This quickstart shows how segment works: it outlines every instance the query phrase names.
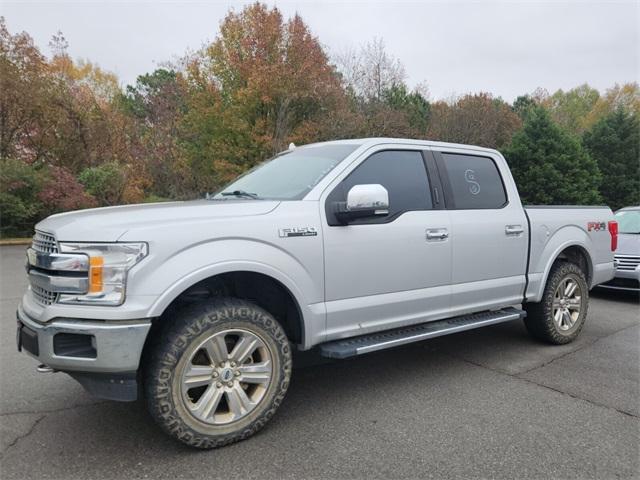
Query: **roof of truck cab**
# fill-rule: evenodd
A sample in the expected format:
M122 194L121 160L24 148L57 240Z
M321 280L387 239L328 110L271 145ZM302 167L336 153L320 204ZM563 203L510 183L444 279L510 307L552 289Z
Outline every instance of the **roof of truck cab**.
M316 145L345 144L356 144L362 146L373 146L381 144L406 144L438 148L463 149L482 151L489 153L499 153L497 150L474 145L462 144L425 140L402 138L380 137L372 137L370 138L360 138L335 140L302 145L299 147Z

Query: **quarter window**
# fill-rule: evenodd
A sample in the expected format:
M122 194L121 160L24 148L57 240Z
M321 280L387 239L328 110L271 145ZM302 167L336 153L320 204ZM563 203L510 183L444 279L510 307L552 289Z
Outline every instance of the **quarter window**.
M503 207L507 201L506 193L502 179L496 165L492 159L487 157L456 154L442 153L440 163L445 171L444 180L449 189L448 207L456 209L495 209Z

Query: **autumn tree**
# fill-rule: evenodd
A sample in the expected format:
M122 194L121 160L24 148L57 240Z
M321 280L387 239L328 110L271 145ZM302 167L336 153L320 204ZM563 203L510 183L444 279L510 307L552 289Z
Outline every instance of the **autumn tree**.
M11 35L7 28L4 17L0 17L0 159L19 158L32 162L40 155L34 149L34 140L41 132L44 127L40 124L45 115L47 99L51 84L47 74L47 64L45 58L34 44L32 38L26 33Z
M349 89L357 96L362 97L365 101L376 100L381 101L386 93L395 88L402 88L405 84L406 75L404 67L399 60L387 52L383 39L379 38L374 39L358 49L349 48L336 56L335 60L342 77L345 87Z
M499 98L493 98L489 92L462 96L450 104L442 101L432 104L429 131L429 137L435 140L458 143L472 144L492 148L500 148L507 144L513 135L521 126L521 121L519 117L506 102Z
M192 173L186 169L183 152L179 145L180 123L187 109L187 89L182 74L170 69L160 68L151 73L139 76L134 85L127 86L126 91L117 97L116 102L120 110L130 116L134 121L131 127L135 132L135 137L131 140L134 157L131 161L136 170L135 179L143 189L152 188L157 196L171 198L183 198L191 196L193 189Z
M57 33L49 45L54 54L48 64L49 76L52 84L47 99L47 110L46 114L47 126L37 141L43 162L65 168L77 174L85 167L116 160L112 142L109 113L110 107L109 101L117 88L117 81L113 75L103 71L93 64L74 62L67 52L67 43L62 33Z
M621 85L617 84L606 90L604 94L599 96L598 100L585 119L585 124L587 128L591 128L597 122L619 108L623 108L627 111L636 115L640 115L640 85L636 82L626 83Z
M515 134L509 146L503 150L516 182L521 197L526 204L597 204L601 199L598 189L602 177L597 164L582 147L577 138L562 130L550 117L549 113L543 107L539 106L531 110L520 131Z
M349 127L340 137L356 136L361 137L371 136L412 137L422 138L426 136L430 107L425 88L418 87L410 91L405 82L406 75L403 64L387 51L382 39L376 38L358 49L350 48L335 56L334 60L349 100L349 123Z
M274 153L286 147L290 141L304 142L313 139L315 134L314 124L318 115L342 99L339 82L323 48L299 15L285 21L277 8L271 8L256 2L239 13L230 13L221 24L219 37L205 50L205 57L215 78L219 81L224 104L234 107L236 112L251 128L252 140L259 149Z
M620 106L598 121L584 136L584 145L591 155L597 162L603 177L600 191L606 203L613 209L640 204L640 115L629 111L624 106Z
M599 92L595 89L586 84L584 84L564 92L561 88L543 101L542 104L550 113L553 120L560 126L566 130L574 134L581 135L588 126L587 122L590 114L600 97Z

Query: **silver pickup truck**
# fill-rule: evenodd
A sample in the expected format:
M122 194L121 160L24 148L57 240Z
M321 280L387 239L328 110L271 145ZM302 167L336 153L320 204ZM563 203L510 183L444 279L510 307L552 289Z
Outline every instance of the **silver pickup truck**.
M218 193L198 201L112 207L53 215L38 224L27 258L30 286L18 308L18 347L40 360L40 370L66 372L97 397L129 401L143 396L153 417L165 431L188 445L211 449L251 436L270 419L284 398L292 372L292 351L316 348L323 357L344 358L488 325L521 319L535 339L562 345L577 338L586 320L589 289L612 278L618 228L608 207L523 207L507 163L498 151L477 147L424 141L378 138L319 143L290 149L241 176Z

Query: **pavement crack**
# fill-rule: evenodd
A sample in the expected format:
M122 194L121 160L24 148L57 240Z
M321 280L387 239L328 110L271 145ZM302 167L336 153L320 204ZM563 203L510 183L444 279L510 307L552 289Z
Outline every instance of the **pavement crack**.
M566 391L561 390L526 378L515 377L528 383L542 387L550 390L556 392L563 394L575 399L584 401L592 405L600 407L614 411L633 418L640 419L640 416L630 412L613 407L608 405L602 404Z
M518 373L514 375L524 375L538 369L543 368L549 365L570 355L578 352L595 344L600 341L608 338L614 335L629 329L639 327L635 323L634 325L628 326L599 337L597 337L593 340L575 349L553 358L548 361L536 366Z
M544 388L570 397L574 399L583 401L592 405L598 407L613 411L636 419L640 419L640 416L633 413L610 406L593 401L575 394L571 393L525 378L520 377L521 374L514 374L498 369L494 368L454 355L449 354L450 357L468 364L491 371L492 372L504 375L517 380L525 382L529 384ZM558 358L564 357L569 354L565 354ZM619 330L621 331L627 328Z
M37 426L47 415L43 414L35 420L30 428L25 434L17 436L1 453L2 458L9 450L15 446L22 440L30 436L35 430Z
M105 400L106 401L101 401L90 403L85 404L81 404L54 409L46 410L40 410L30 411L28 410L24 411L20 411L0 413L0 417L10 416L15 415L29 415L47 414L70 410L77 409L77 408L93 406L108 403L111 401Z

